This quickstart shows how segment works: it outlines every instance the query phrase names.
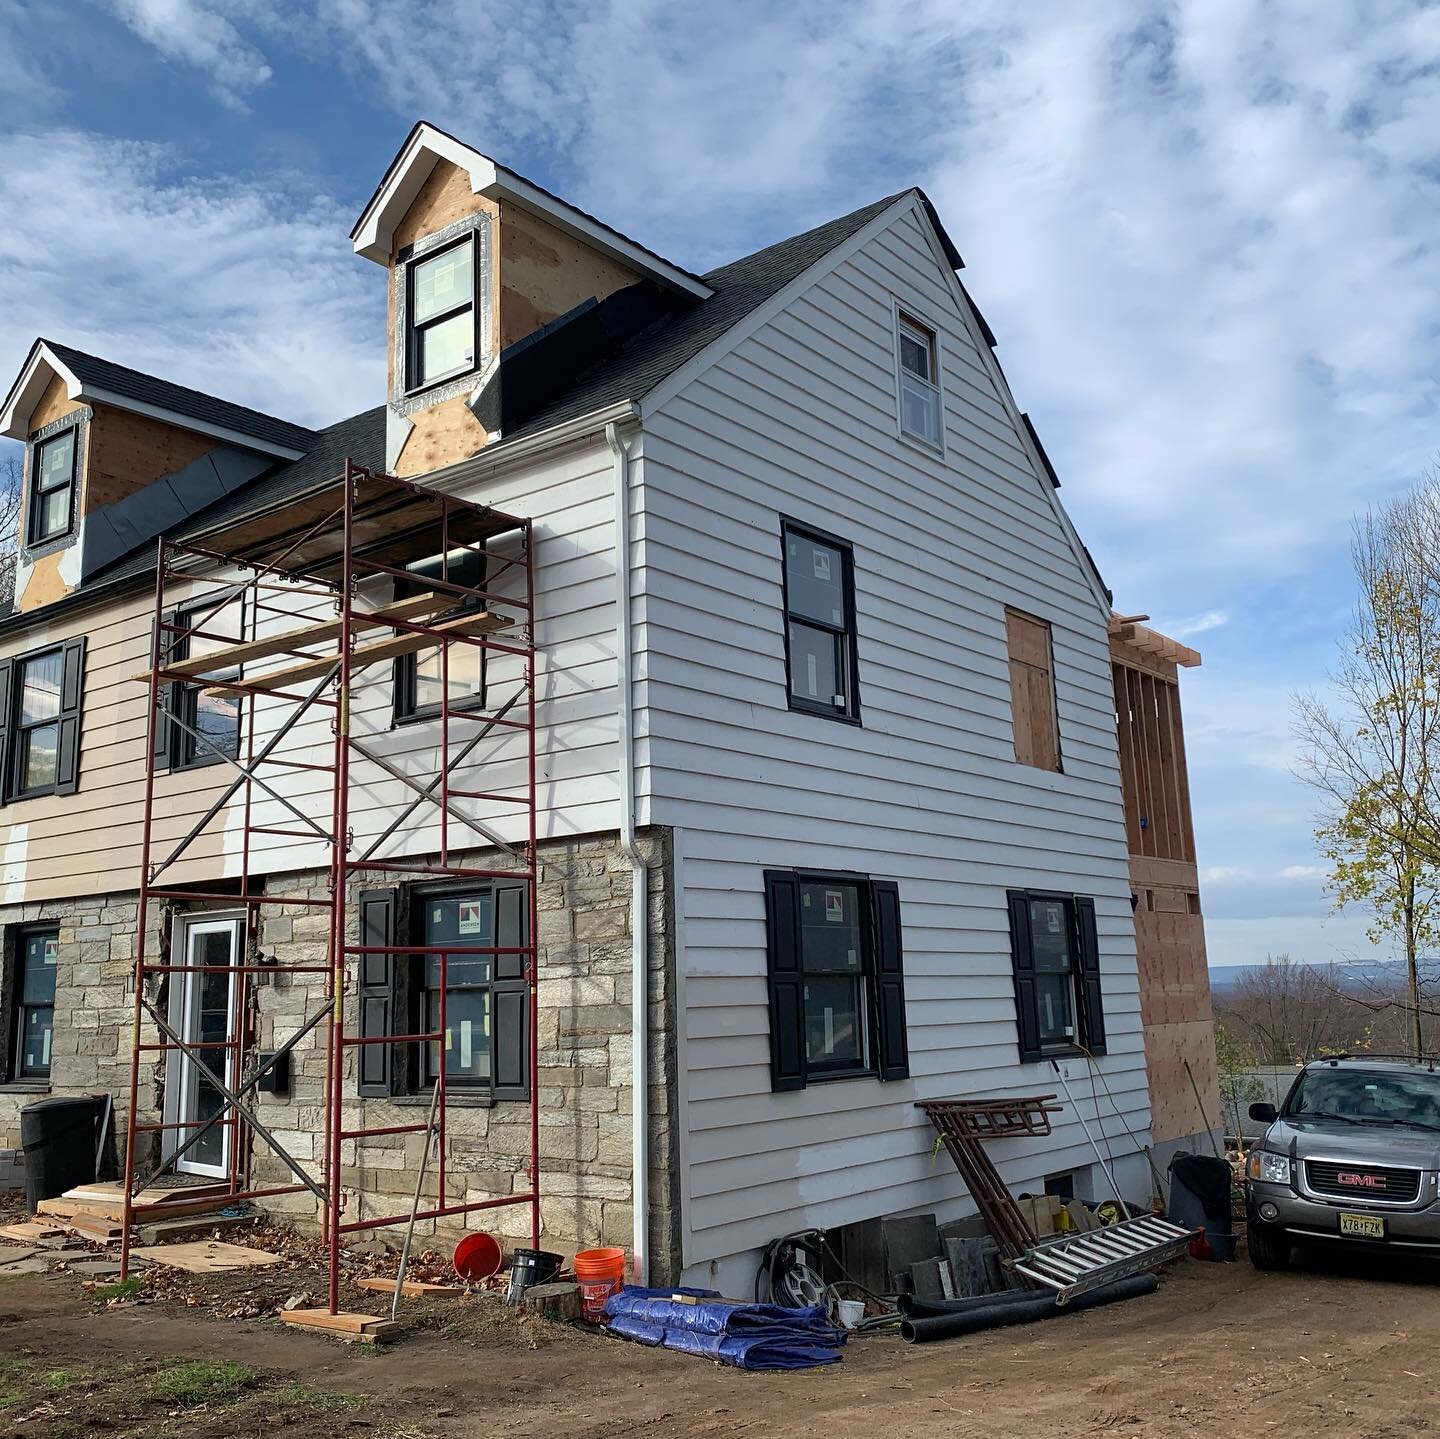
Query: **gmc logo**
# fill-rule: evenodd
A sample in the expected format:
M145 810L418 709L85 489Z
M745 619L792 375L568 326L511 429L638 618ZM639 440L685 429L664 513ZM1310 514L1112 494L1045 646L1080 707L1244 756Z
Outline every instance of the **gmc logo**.
M1385 1176L1347 1172L1337 1172L1337 1183L1349 1186L1376 1189L1383 1189L1387 1186Z

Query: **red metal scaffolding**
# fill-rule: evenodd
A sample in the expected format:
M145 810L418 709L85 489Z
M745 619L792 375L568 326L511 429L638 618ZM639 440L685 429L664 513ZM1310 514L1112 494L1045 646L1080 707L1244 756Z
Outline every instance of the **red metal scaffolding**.
M436 1201L412 1216L418 1221L451 1218L505 1205L529 1205L532 1246L539 1240L536 798L536 702L532 522L346 462L343 475L186 542L158 541L150 666L144 676L149 693L121 1254L122 1276L128 1276L135 1196L215 1129L227 1135L225 1192L237 1202L313 1192L329 1249L329 1309L337 1313L341 1244L344 1234L409 1222L412 1213L347 1218L344 1146L380 1136L422 1133L437 1146ZM446 999L448 960L520 955L528 1000L529 1157L523 1193L457 1203L447 1154ZM520 945L365 944L352 885L366 876L525 880L528 914ZM424 650L439 655L438 767L428 776L409 773L378 752L352 729L353 685L361 671ZM345 1128L347 1057L372 1044L439 1047L431 1122ZM345 1001L357 962L383 955L393 964L435 954L440 962L436 1029L378 1036L348 1032ZM323 1033L326 1068L319 1173L285 1149L249 1100L263 1078L316 1031ZM230 782L179 842L157 855L157 737L160 725L234 771ZM261 976L324 975L324 1002L283 1045L259 1059L250 997ZM142 1055L173 1055L220 1096L208 1118L140 1120ZM173 907L215 904L244 909L244 940L225 965L193 964L170 952ZM209 973L229 977L229 1038L197 1042L164 1006L168 977ZM256 949L261 911L289 906L327 913L325 964L263 962ZM450 649L468 645L517 671L512 693L497 707L456 706L450 694ZM327 846L328 897L268 890L262 839ZM238 872L231 881L164 882L164 876L217 821L232 820L239 806ZM369 772L411 790L410 801L362 851L351 826L351 794ZM195 711L161 701L174 685L240 701L243 754L229 755L202 732ZM484 763L483 744L523 732L525 784L500 788L454 784L456 770ZM302 718L328 712L333 736L329 763L285 753L285 742ZM328 829L281 789L284 775L327 773L332 796ZM389 860L378 852L432 805L438 808L438 847ZM520 814L523 839L506 840L488 820L460 808L466 800ZM250 1155L262 1145L282 1161L295 1183L253 1184ZM176 1136L149 1173L140 1174L137 1135ZM512 867L481 868L456 862L462 849L501 848ZM452 562L478 551L480 584L468 586L451 577ZM275 626L329 601L334 613L294 629ZM239 604L239 638L205 629ZM358 593L394 581L394 599L361 605ZM158 956L148 956L145 938L158 904L161 921ZM206 873L217 876L237 844L229 834ZM257 746L257 703L279 726ZM439 559L439 578L409 567ZM160 1038L146 1038L146 1018Z

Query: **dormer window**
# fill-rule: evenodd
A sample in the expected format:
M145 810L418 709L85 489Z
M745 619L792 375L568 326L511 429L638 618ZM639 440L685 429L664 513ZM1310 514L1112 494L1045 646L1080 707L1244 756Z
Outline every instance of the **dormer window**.
M407 279L407 389L422 389L473 369L477 350L474 249L473 237L467 237L441 250L410 261Z
M28 540L32 546L67 535L73 524L73 504L76 458L76 429L72 427L34 445L29 500Z

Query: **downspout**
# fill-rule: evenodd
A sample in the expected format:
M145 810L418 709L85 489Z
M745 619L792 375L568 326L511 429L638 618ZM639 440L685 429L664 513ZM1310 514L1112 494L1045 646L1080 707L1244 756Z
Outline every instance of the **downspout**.
M605 425L605 437L614 457L616 589L617 734L620 789L620 842L630 861L632 882L630 912L632 1001L631 1005L633 1282L642 1286L648 1283L649 1243L648 995L648 861L637 846L635 830L636 808L633 732L633 671L630 580L630 524L628 482L628 447L620 439L614 421Z

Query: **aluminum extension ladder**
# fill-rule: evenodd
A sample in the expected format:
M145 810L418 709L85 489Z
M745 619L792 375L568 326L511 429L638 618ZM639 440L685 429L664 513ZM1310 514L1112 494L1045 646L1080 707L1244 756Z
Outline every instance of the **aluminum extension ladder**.
M1062 1306L1075 1296L1117 1280L1151 1270L1184 1253L1195 1233L1164 1219L1145 1215L1096 1229L1059 1235L1034 1244L1013 1262L1014 1270L1041 1285L1056 1290L1056 1304Z

